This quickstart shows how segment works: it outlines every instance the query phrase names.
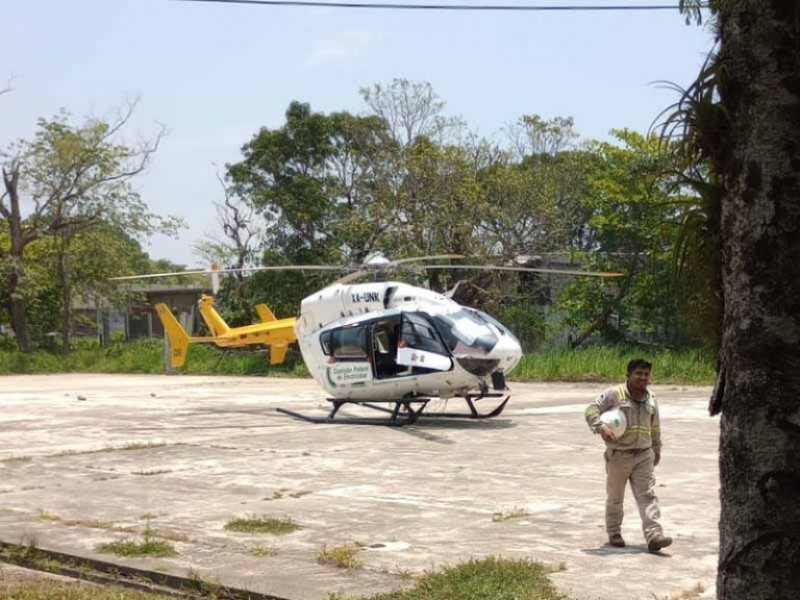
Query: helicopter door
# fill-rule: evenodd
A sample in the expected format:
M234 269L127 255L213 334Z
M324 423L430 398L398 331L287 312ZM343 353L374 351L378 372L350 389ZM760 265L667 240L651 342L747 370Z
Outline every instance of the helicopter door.
M398 343L397 364L412 367L414 373L422 373L434 371L446 371L452 369L453 363L448 350L432 323L424 316L418 313L402 313L400 341Z
M325 332L320 337L323 352L330 357L327 369L328 382L334 386L358 385L371 380L373 376L367 344L367 327L361 324L342 327Z
M372 323L372 330L373 362L376 379L384 379L411 374L411 369L405 366L397 364L398 341L400 337L401 321L399 316L379 320Z

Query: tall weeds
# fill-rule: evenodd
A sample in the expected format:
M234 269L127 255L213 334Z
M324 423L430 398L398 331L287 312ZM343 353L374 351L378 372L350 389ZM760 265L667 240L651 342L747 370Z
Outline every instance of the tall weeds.
M580 381L599 382L616 381L625 375L626 363L633 358L644 356L653 362L653 382L659 383L711 384L714 380L714 363L712 358L699 350L661 350L650 352L632 348L608 347L592 347L583 349L552 349L527 355L508 377L512 381ZM25 373L61 373L65 372L102 373L160 374L165 372L163 343L159 340L143 340L104 348L95 345L78 348L66 355L43 351L27 354L6 350L0 351L0 374ZM307 370L299 355L292 356L282 365L270 366L266 356L249 351L226 354L210 346L191 346L184 372L188 374L253 375L300 377L309 376Z

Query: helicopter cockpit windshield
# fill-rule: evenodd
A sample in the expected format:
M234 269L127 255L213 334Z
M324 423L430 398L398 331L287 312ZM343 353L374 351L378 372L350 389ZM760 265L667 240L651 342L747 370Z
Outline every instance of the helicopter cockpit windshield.
M453 355L457 357L462 356L471 356L478 357L486 355L492 350L500 339L484 319L477 313L469 310L460 309L449 313L432 315L431 316Z
M502 324L490 315L482 311L468 307L463 308L478 318L476 319L482 320L491 324L504 336L506 336L519 346L520 344L519 339L509 330Z

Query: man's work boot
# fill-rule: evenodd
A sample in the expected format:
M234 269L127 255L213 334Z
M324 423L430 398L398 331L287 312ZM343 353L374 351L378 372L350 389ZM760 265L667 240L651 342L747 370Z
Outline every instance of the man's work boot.
M660 533L656 533L648 542L648 552L658 552L662 549L667 547L671 545L673 541L671 537L665 536Z
M616 547L625 547L625 542L623 538L620 533L615 533L609 536L609 545Z

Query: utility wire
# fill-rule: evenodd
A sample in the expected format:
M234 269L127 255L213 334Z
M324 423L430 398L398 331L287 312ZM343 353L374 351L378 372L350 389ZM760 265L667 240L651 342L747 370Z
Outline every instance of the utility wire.
M344 8L381 9L410 10L476 11L624 11L679 10L678 4L660 5L622 5L502 5L482 4L478 5L454 4L438 4L394 2L386 3L367 1L346 1L338 0L334 1L316 0L174 0L172 1L230 4L242 4L272 6ZM707 8L709 4L701 4L699 8Z

